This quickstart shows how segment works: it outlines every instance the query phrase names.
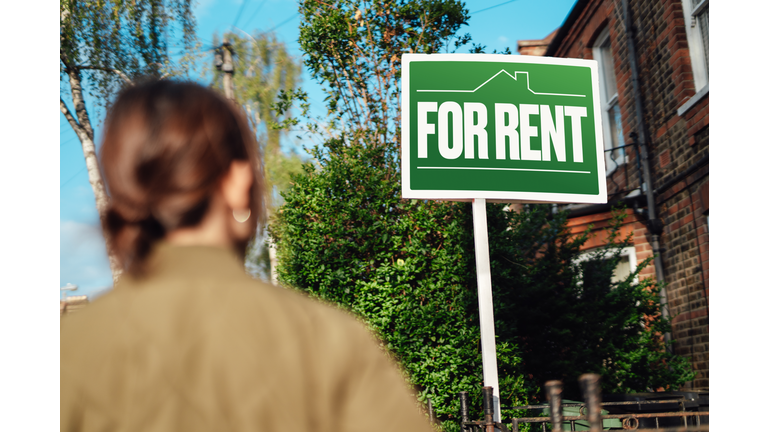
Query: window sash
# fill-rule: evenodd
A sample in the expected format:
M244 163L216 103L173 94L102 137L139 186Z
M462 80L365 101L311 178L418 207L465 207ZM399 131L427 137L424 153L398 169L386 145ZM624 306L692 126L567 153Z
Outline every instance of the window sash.
M709 56L709 11L708 7L702 11L700 10L698 14L694 14L698 23L699 30L702 40L703 49L705 58L705 63L707 74L708 76Z
M598 73L601 84L601 109L605 150L619 148L604 154L606 166L606 175L610 174L620 165L626 162L626 154L623 147L624 143L621 116L618 101L618 92L615 75L613 58L608 29L607 27L597 39L593 47L593 56L598 62Z
M708 75L709 55L708 51L709 29L709 15L708 0L683 0L683 9L686 27L686 33L689 44L689 51L694 79L695 89L698 93L708 85Z

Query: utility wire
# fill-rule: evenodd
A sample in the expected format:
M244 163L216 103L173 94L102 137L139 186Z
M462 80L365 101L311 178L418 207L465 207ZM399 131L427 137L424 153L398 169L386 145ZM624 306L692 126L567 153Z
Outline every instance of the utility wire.
M293 19L299 15L298 11L297 13L279 24L273 27L265 32L266 33L273 31L292 20Z
M266 1L267 0L263 0L259 5L256 10L252 15L246 22L242 27L245 28L247 28L247 26L253 19L257 14Z
M61 184L60 188L64 187L67 184L75 178L84 170L87 168L87 165L82 168L65 182Z
M243 3L242 3L237 15L234 24L233 23L232 27L235 27L237 24L244 8L247 2L247 0L243 0Z
M63 147L64 144L68 144L68 143L73 141L78 138L76 136L75 138L71 138L68 140L60 144L60 147Z
M518 0L510 0L505 2L476 11L472 12L470 12L470 15L472 15L489 10L506 4L511 3Z

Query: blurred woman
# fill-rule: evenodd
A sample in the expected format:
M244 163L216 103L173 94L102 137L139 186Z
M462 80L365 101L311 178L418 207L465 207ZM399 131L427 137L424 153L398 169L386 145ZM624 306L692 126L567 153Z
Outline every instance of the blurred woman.
M349 315L288 290L255 281L244 270L245 247L263 218L264 204L262 168L253 135L239 110L215 93L196 84L160 80L131 87L121 93L108 113L100 158L111 206L103 224L109 245L124 270L116 287L80 312L61 320L61 431L352 431L426 431L430 429L398 372L364 328Z

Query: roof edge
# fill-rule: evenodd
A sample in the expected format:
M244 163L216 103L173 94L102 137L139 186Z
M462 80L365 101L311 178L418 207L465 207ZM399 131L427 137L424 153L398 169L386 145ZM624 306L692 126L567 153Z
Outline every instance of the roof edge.
M552 57L556 49L560 44L565 36L571 28L579 15L585 9L587 4L591 0L578 0L574 5L555 36L549 44L545 53L544 56Z

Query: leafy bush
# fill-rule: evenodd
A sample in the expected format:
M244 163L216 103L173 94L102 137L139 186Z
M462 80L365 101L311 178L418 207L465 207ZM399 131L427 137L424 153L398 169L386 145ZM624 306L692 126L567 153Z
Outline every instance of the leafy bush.
M468 35L455 38L456 31L469 17L462 1L442 0L364 2L348 0L321 1L307 0L299 4L303 19L299 41L307 55L304 65L328 92L329 117L304 125L310 133L325 128L321 143L312 150L315 161L306 164L283 195L284 203L273 219L270 232L277 246L279 281L356 313L380 338L385 347L400 363L421 401L431 399L437 416L445 430L458 431L458 391L468 391L474 418L480 418L482 373L471 212L467 203L400 199L399 156L400 143L399 86L401 52L436 52L449 47L452 39L456 48L471 41ZM507 211L502 204L487 207L501 401L503 406L524 405L539 395L544 381L557 378L565 381L566 396L579 388L574 384L581 372L601 373L605 391L633 391L681 384L692 375L684 361L665 352L661 335L670 325L660 317L656 283L648 279L634 284L634 275L615 284L610 278L619 256L611 254L632 240L617 238L622 212L616 213L610 245L591 260L576 262L586 237L570 237L563 212L551 217L547 206L532 206L525 212ZM300 92L279 95L283 111L294 99L307 101Z
M652 278L637 281L639 272L651 262L650 258L638 265L636 270L622 280L612 281L612 275L619 262L621 249L632 245L631 237L619 238L619 229L627 215L623 209L614 210L608 237L608 245L598 250L587 259L579 260L580 249L590 234L572 236L567 229L565 212L551 216L549 205L530 206L525 212L507 212L497 205L488 209L489 228L497 335L503 341L518 341L523 351L523 369L541 389L546 380L556 379L564 381L565 398L581 399L577 379L582 373L597 373L602 376L601 385L605 393L623 393L653 391L660 388L676 388L694 377L687 360L667 353L662 335L670 329L669 321L662 318L658 295L660 287Z
M457 430L458 391L470 391L473 407L479 408L482 368L471 230L471 216L465 203L401 200L399 178L370 162L382 157L382 150L349 143L343 138L327 141L325 148L313 151L319 166L306 163L304 173L294 178L294 186L284 196L285 202L272 226L272 233L278 245L278 273L281 283L299 288L358 314L382 340L414 385L420 400L431 399L437 416L448 430ZM510 341L498 344L500 379L503 401L511 403L527 403L526 387L518 368L520 360L515 344Z

